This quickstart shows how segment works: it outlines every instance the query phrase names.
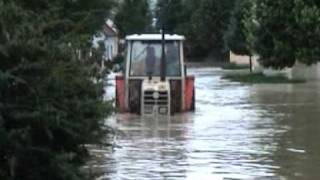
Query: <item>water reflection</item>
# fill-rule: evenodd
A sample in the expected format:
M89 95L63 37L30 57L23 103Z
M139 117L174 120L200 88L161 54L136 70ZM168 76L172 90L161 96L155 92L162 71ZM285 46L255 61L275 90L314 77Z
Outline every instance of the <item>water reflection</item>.
M135 115L123 114L115 115L106 122L115 128L120 130L116 140L117 147L112 151L108 150L102 151L101 155L95 163L96 168L105 173L99 179L204 179L320 179L320 136L318 115L320 115L320 85L316 83L289 85L244 85L221 79L223 73L220 69L208 68L199 68L190 70L196 77L196 112L178 115L170 118L158 117L147 117L143 118ZM107 89L109 99L112 95L113 87L109 85Z
M320 174L319 170L320 166L320 140L319 142L320 133L319 129L320 125L319 117L320 113L320 99L319 82L312 82L304 85L279 86L275 89L271 89L267 87L259 86L261 87L255 87L255 92L259 95L254 97L255 101L262 106L266 106L270 112L281 114L276 122L276 127L287 127L287 131L274 141L277 143L277 151L273 154L272 159L281 167L278 171L279 176L285 177L288 179L320 179Z
M166 177L185 178L185 169L188 165L186 159L186 154L185 144L188 130L184 123L188 123L187 117L181 116L177 118L153 117L149 117L141 118L137 116L127 115L119 115L117 118L117 128L118 128L125 133L118 137L117 142L121 147L116 149L115 153L109 154L118 161L115 166L116 172L108 175L103 178L116 179L162 179Z

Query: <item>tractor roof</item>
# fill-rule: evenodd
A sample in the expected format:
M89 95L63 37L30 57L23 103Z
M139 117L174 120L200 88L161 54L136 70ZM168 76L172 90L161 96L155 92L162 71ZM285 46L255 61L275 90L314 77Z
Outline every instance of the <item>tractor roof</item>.
M130 35L126 36L126 40L162 40L162 34L133 34L135 35ZM170 40L181 41L185 40L185 37L180 35L172 34L172 35L170 34L166 34L165 36L165 40Z

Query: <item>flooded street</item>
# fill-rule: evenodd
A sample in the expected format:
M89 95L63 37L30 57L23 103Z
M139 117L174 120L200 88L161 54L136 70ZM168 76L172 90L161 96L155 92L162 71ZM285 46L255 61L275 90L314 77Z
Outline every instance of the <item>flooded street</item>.
M106 174L97 179L128 180L135 179L139 180L148 179L156 180L173 179L207 180L224 179L300 179L312 180L320 179L320 83L292 84L247 85L228 81L221 78L223 74L223 70L212 68L189 69L188 73L196 75L196 109L195 113L180 114L170 118L150 117L143 118L135 115L122 114L115 115L108 120L109 125L119 130L115 142L117 146L112 150L100 150L101 156L95 165ZM113 91L115 87L108 87Z

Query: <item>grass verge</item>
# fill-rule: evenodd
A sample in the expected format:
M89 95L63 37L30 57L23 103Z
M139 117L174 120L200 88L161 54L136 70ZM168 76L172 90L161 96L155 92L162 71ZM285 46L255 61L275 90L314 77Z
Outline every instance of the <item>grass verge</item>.
M221 68L227 70L236 70L249 69L250 67L249 65L245 64L241 65L241 64L230 63L226 63L226 64L221 65Z
M305 80L291 80L286 77L278 75L279 76L266 76L262 73L252 73L250 74L231 74L223 76L223 79L227 79L236 82L248 83L253 84L260 84L264 83L273 84L279 84L288 83L292 84L299 83L305 83Z

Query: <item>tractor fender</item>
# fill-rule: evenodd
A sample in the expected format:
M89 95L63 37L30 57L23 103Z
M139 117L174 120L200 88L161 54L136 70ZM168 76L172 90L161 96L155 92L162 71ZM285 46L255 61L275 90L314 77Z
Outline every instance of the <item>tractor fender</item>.
M122 75L118 75L117 77L116 75L116 91L115 93L116 97L115 102L116 100L116 105L117 109L121 112L125 112L126 111L125 104L125 81L123 76Z
M185 111L190 111L194 110L195 106L195 87L194 82L195 84L195 80L194 76L187 76L185 80L185 86L184 99L184 103Z

